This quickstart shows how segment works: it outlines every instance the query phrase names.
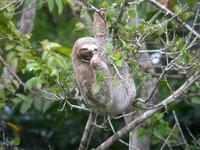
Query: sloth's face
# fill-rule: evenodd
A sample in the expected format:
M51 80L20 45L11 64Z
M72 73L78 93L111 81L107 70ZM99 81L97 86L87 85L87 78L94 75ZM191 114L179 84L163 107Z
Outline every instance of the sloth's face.
M99 51L98 50L98 46L96 44L92 43L91 44L87 43L88 44L84 44L79 48L78 53L78 57L82 60L86 62L89 62L93 56L95 52Z

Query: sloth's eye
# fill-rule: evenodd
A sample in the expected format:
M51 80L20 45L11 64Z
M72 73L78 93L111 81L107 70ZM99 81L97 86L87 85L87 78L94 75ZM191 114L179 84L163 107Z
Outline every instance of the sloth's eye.
M94 51L98 51L97 47L96 49L95 47Z
M86 51L88 49L86 48L82 48L78 51Z

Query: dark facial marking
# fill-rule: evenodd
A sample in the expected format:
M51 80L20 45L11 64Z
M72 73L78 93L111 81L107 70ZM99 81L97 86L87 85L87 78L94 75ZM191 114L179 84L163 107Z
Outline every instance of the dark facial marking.
M79 52L78 56L80 59L90 61L93 56L93 52L95 52L93 50L85 49L80 49Z

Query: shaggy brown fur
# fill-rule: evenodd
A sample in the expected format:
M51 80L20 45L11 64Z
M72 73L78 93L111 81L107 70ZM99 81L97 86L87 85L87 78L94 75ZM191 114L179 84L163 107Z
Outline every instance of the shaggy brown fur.
M121 77L117 76L116 71L110 63L108 64L109 61L105 54L99 56L100 51L98 47L97 43L95 39L91 37L84 37L86 38L81 38L75 42L73 49L72 60L74 70L81 93L84 98L85 103L91 108L91 110L98 114L109 116L114 116L125 112L131 105L136 95L135 84L128 71L128 65L124 62L124 66L118 70L123 79ZM103 73L104 76L100 83L101 85L100 89L96 94L92 89L97 80L96 81L95 75L100 72ZM118 80L118 84L117 85L112 82ZM111 72L113 73L116 75L112 75Z

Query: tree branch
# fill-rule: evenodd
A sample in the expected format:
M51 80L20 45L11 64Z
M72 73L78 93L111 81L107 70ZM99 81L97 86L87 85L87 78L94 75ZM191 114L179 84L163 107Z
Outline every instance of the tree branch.
M88 119L87 123L85 127L84 133L82 137L81 142L79 146L78 150L86 150L89 144L91 136L92 136L93 131L94 127L94 123L96 118L95 114L94 114L91 112Z
M12 69L5 61L1 55L0 57L0 61L8 70L11 74L17 81L17 82L23 86L25 86L25 85L22 81L15 73Z
M154 107L156 108L147 111L142 114L142 115L131 122L126 126L120 130L115 134L109 138L96 149L98 150L102 150L106 149L113 144L113 143L126 134L131 130L134 129L140 124L156 113L160 111L161 109L174 102L176 101L174 100L187 90L187 88L193 84L196 81L200 78L200 73L196 73L192 76L187 80L186 80L184 84L171 95L161 102Z
M14 0L10 2L4 6L0 8L0 12L1 11L5 9L11 5L17 2L15 1L17 0Z
M32 0L29 5L25 8L23 9L23 13L21 18L20 27L20 31L25 34L30 34L32 32L34 20L36 11L36 0Z
M177 16L175 15L177 14L175 14L164 5L161 4L155 0L148 0L148 1L160 9L167 14L174 18L174 20L175 20L179 23L184 26L184 28L191 32L193 35L199 39L200 39L200 34L192 28L192 27L185 23L182 19Z

